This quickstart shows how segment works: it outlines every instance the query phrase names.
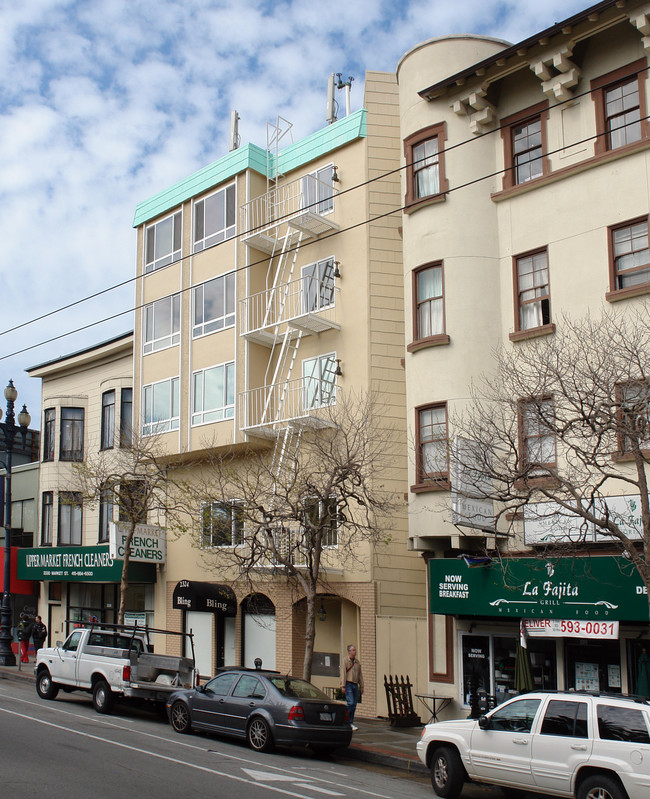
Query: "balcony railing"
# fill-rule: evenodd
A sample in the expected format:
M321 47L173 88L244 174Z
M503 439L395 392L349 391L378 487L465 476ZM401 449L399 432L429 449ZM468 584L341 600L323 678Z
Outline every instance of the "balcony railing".
M281 325L288 324L307 333L319 333L329 329L339 329L340 325L337 321L337 300L339 289L329 281L319 281L311 275L263 291L240 300L240 335L263 344L272 344L275 340L274 329Z
M242 420L241 429L245 432L273 438L289 423L319 428L330 427L333 423L325 410L336 401L336 384L313 377L302 377L266 386L250 389L240 394L239 418Z
M331 184L323 181L312 175L307 175L295 180L275 187L259 197L253 199L241 207L241 229L245 231L244 242L261 250L270 252L275 249L279 226L286 223L312 238L339 227L333 220L334 190Z

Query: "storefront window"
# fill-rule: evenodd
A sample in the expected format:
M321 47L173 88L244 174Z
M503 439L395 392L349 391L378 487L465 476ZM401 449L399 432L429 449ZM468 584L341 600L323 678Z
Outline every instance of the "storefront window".
M599 691L610 693L622 693L620 649L619 640L607 641L582 639L567 642L565 650L566 672L566 687L569 689Z
M69 608L68 618L78 624L86 624L91 622L116 623L119 604L119 585L115 584L83 583L70 583L68 597ZM152 584L132 584L128 586L125 621L136 621L140 624L153 625L153 594L154 588Z

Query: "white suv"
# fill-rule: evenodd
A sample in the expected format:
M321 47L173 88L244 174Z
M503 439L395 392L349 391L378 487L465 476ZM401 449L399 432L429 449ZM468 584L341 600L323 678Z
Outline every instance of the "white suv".
M502 786L506 796L514 798L532 791L550 797L575 797L579 799L650 799L650 703L632 698L583 692L551 692L539 691L518 696L500 705L481 718L444 721L426 725L417 746L418 757L430 768L433 788L437 796L453 799L459 796L466 780Z

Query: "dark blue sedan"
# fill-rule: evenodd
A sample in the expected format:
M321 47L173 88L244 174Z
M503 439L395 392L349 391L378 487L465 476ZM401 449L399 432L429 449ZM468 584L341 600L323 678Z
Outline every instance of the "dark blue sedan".
M327 695L307 681L276 672L234 668L223 670L203 686L190 690L178 690L167 699L167 713L172 726L178 733L189 733L194 729L213 732L243 739L256 751L268 752L276 745L303 746L322 752L348 746L352 735L347 708L344 703L331 700Z

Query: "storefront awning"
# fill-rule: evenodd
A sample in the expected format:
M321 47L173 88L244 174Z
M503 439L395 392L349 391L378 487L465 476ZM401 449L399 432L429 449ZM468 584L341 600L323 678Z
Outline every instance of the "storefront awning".
M429 559L429 605L431 613L445 615L487 616L505 619L532 618L578 619L649 622L648 598L640 576L632 563L622 557L609 556L538 558L506 558L475 567L460 559Z
M237 615L237 601L234 591L229 586L213 583L197 581L181 580L176 586L173 593L173 608L178 609L218 613L232 617Z

